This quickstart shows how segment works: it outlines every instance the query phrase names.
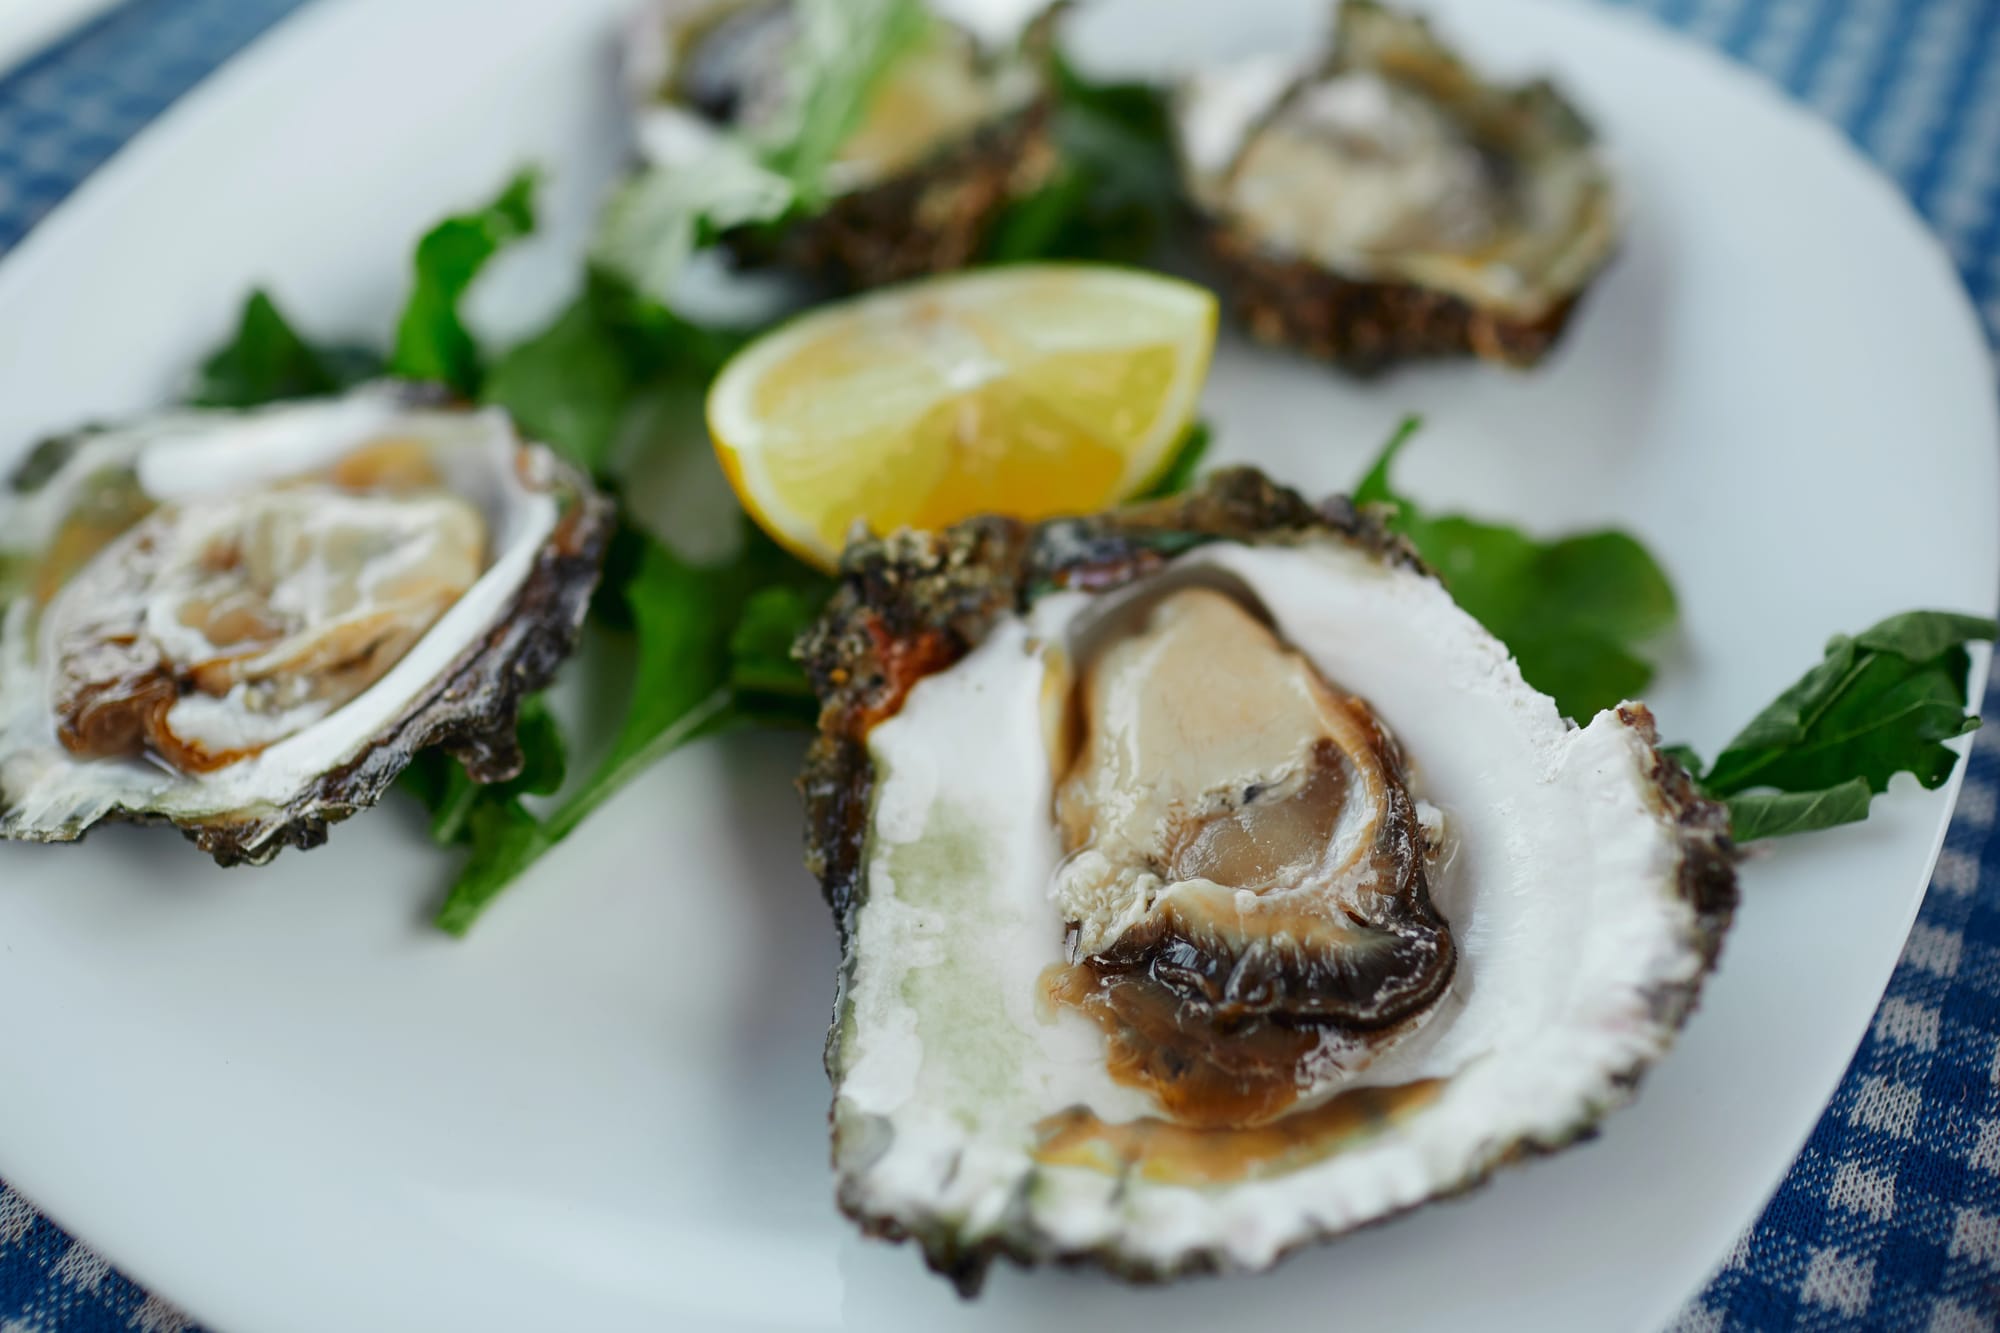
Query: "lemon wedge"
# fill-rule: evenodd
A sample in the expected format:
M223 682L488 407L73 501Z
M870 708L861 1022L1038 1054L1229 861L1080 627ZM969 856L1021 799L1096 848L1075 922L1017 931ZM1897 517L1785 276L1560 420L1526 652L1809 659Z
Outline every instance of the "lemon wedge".
M857 523L880 535L904 527L935 529L982 512L1032 519L1098 510L1134 495L1167 466L1192 417L1213 350L1217 306L1211 293L1180 280L1103 265L1023 265L927 279L817 309L752 342L726 365L707 396L707 423L723 466L745 510L782 545L828 570Z

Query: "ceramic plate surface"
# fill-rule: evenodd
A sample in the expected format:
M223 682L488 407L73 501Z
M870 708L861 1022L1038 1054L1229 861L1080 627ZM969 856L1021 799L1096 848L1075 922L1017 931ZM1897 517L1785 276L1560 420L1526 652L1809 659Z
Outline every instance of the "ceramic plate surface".
M1952 794L1896 788L1865 825L1801 841L1745 868L1740 921L1683 1044L1593 1144L1503 1175L1489 1189L1292 1260L1273 1275L1136 1292L1091 1275L1001 1273L966 1307L908 1251L860 1241L834 1212L826 1163L827 1088L819 1063L837 956L828 915L799 863L794 738L739 737L680 753L620 796L459 944L425 924L447 870L400 804L339 827L327 847L256 872L218 872L168 832L105 828L83 847L0 850L0 1173L143 1282L223 1330L649 1329L1174 1329L1350 1327L1656 1329L1692 1293L1780 1178L1849 1060L1897 957L1947 820ZM1662 552L1686 609L1651 701L1666 733L1708 751L1813 660L1828 635L1914 605L1983 610L1996 604L1996 436L1990 360L1947 262L1901 199L1834 135L1749 76L1633 17L1563 0L1456 0L1432 6L1482 64L1555 71L1599 122L1629 184L1630 240L1552 363L1536 375L1429 368L1358 386L1297 360L1225 342L1207 396L1222 459L1252 459L1311 492L1346 488L1406 409L1430 420L1400 476L1417 497L1550 530L1617 521ZM442 212L485 198L522 161L548 165L547 232L481 295L487 323L521 329L557 303L623 141L608 64L620 5L612 0L346 0L295 17L147 131L0 265L0 455L45 431L164 402L261 281L319 334L380 337L400 299L412 238ZM1323 17L1321 0L1103 0L1078 26L1090 63L1151 69L1306 39Z

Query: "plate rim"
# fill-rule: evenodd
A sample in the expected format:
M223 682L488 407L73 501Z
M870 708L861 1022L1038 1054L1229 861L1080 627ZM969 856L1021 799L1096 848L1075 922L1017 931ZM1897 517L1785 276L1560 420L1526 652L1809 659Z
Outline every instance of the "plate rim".
M322 29L374 27L378 11L367 7L305 3L285 15L201 78L187 93L141 127L30 228L20 241L0 256L0 303L37 265L49 238L81 213L114 206L119 197L141 187L157 146L185 138L207 121L220 119L243 92L279 68L307 69L318 63L311 49ZM1949 277L1959 315L1982 351L1995 351L1958 267L1932 227L1898 183L1830 121L1793 96L1765 72L1638 9L1583 0L1531 0L1585 19L1642 29L1645 41L1670 43L1759 91L1768 108L1796 124L1810 125L1846 161L1894 199L1902 217L1931 257ZM35 1173L32 1162L15 1162L0 1173L17 1194L150 1293L161 1294L186 1310L225 1307L190 1287L182 1288L177 1272L155 1272L149 1255L121 1246L100 1244L93 1229L73 1226L59 1194L12 1184ZM1928 892L1948 833L1955 819L1968 767L1964 751L1942 791L1941 810L1924 864L1920 888L1909 896L1900 931L1890 943L1872 1003L1878 1008ZM1752 1225L1795 1165L1870 1028L1866 1022L1855 1033L1846 1058L1820 1101L1821 1111L1806 1125L1742 1226ZM1989 650L1974 651L1970 698L1984 699L1992 685ZM6 1138L0 1134L0 1159L10 1156ZM1704 1287L1698 1286L1682 1298L1693 1300Z

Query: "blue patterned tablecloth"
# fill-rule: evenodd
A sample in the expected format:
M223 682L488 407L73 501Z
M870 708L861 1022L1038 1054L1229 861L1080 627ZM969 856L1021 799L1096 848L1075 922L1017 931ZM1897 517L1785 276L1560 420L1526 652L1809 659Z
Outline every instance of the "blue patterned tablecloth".
M1831 1103L1775 1197L1674 1324L1674 1333L1791 1329L1902 1329L1939 1333L2000 1333L2000 899L2000 854L1993 831L2000 780L2000 725L1982 732L1931 889L1878 1013ZM1948 247L1995 342L2000 344L2000 0L1623 0L1759 69L1843 129L1906 190ZM130 136L302 0L134 0L0 79L0 252L5 250ZM118 1272L0 1184L0 1333L179 1333L192 1321ZM2000 689L1986 699L1985 714L2000 719Z

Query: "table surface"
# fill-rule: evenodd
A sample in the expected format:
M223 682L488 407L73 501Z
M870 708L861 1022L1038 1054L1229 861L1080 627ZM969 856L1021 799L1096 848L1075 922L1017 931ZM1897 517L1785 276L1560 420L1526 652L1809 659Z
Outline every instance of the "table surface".
M1993 825L2000 786L2000 728L1981 734L1930 890L1880 1008L1837 1092L1773 1199L1674 1324L1675 1333L1732 1329L1918 1329L1941 1333L2000 1330L2000 912L1991 896L2000 872ZM1947 246L1995 343L2000 343L2000 0L1625 0L1759 70L1842 129L1901 186ZM129 137L303 0L129 0L0 75L0 252L8 248ZM179 1332L190 1319L130 1281L0 1183L0 1333ZM0 41L48 32L92 6L87 0L0 0ZM0 70L20 51L0 43ZM1997 716L1998 688L1984 706Z

